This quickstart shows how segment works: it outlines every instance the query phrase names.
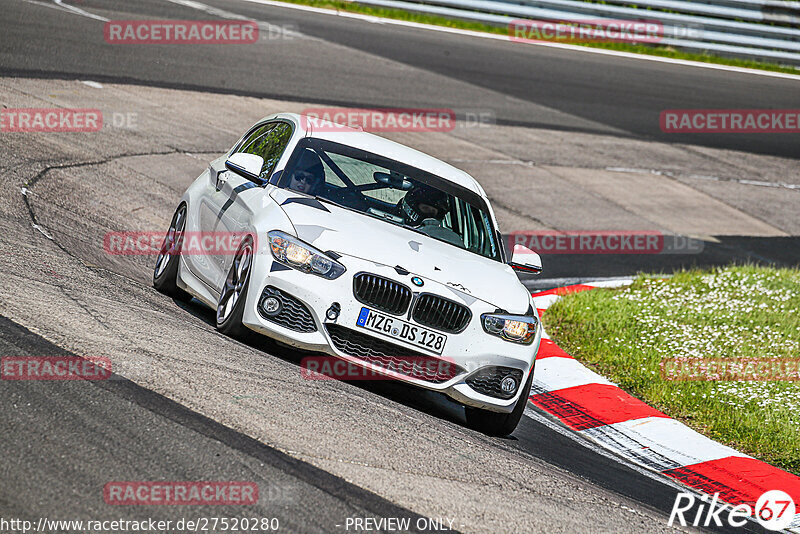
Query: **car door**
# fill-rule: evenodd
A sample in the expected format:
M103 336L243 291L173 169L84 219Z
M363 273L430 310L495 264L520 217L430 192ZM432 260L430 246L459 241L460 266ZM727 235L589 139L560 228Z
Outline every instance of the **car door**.
M242 236L251 226L253 212L247 201L261 191L261 187L267 183L271 174L289 142L292 132L292 125L283 121L272 121L256 127L231 154L240 152L258 155L265 159L258 181L252 181L225 168L226 158L221 158L212 163L209 173L209 183L200 208L200 219L201 231L217 237L224 237L223 242L228 243L231 235ZM219 294L236 250L215 250L206 255L202 274L212 289Z
M226 169L225 163L229 156L252 143L258 137L270 129L273 125L262 124L255 127L245 135L239 144L227 154L211 162L205 174L206 180L204 189L195 208L196 218L196 226L188 229L187 238L207 235L218 230L220 223L220 214L233 189L231 186L242 184L247 180L234 178L234 183L228 185L227 181L231 179L231 172ZM216 283L220 272L219 258L214 257L212 249L210 254L193 253L185 255L186 263L196 276L209 287L217 291Z

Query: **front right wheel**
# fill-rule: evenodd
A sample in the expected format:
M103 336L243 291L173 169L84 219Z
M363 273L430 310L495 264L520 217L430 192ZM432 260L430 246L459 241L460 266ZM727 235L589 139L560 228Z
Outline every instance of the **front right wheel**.
M516 428L523 414L528 401L532 384L533 374L532 369L529 377L513 409L510 413L500 413L466 406L465 410L467 425L475 430L491 436L506 436L512 433Z
M181 204L174 214L155 264L153 275L153 286L160 292L169 296L185 301L191 300L191 295L177 286L177 277L186 221L186 204Z

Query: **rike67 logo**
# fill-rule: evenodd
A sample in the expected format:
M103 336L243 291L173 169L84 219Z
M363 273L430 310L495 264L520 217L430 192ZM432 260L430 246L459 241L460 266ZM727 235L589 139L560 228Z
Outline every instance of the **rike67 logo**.
M678 493L667 525L671 527L676 520L682 526L692 525L696 527L723 526L725 522L731 527L741 527L745 525L750 517L754 517L759 524L767 530L778 531L786 529L792 525L796 515L795 503L790 495L780 490L770 490L760 496L755 505L755 510L748 504L740 504L732 506L719 502L719 493L715 493L709 503L709 495L704 495L700 498L701 502L695 511L696 496L690 493Z

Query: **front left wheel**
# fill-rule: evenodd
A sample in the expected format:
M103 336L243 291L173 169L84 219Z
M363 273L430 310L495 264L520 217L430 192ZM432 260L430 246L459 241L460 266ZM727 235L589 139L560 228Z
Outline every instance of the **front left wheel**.
M221 333L234 337L240 337L244 332L245 328L242 324L242 320L249 282L253 258L253 240L249 236L244 239L236 253L228 274L218 303L216 317L216 326Z

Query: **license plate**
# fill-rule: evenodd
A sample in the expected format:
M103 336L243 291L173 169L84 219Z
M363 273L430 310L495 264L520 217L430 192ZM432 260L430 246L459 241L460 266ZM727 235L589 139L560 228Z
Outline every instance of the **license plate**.
M417 325L410 324L395 317L388 316L362 306L356 325L365 329L381 333L407 343L441 355L448 337Z

